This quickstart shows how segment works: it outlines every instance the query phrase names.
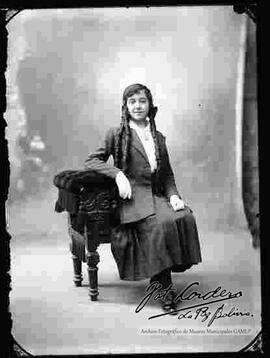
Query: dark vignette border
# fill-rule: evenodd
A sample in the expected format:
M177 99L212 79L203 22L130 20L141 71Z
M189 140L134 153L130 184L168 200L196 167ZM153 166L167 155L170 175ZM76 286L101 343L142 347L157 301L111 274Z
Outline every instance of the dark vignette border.
M70 4L65 0L51 0L46 2L29 0L1 0L0 9L0 112L0 144L1 172L0 174L1 182L0 186L1 190L0 204L1 202L1 217L3 224L0 228L0 271L1 275L0 280L1 285L0 289L1 295L0 303L1 317L1 322L3 322L2 340L5 344L0 347L1 356L9 358L18 357L29 357L33 356L17 343L11 334L12 324L12 318L9 309L9 292L11 291L10 262L10 243L11 237L6 228L6 210L5 206L8 196L10 172L10 166L8 156L8 143L5 137L5 130L7 126L4 115L7 107L6 94L6 83L5 74L7 67L7 55L8 33L6 26L9 21L21 11L25 9L88 7L107 7L104 2L84 0L79 0L75 3ZM112 3L107 3L107 6L120 6L124 7L135 6L143 6L147 7L152 6L211 5L232 5L233 10L241 16L249 16L257 25L259 16L259 1L236 1L232 2L220 1L202 1L196 2L189 0L182 1L148 0L149 1L139 0L135 3L117 0ZM239 352L249 354L265 353L266 343L266 329L267 324L266 319L262 319L263 329L246 347L242 348ZM203 355L218 356L218 353L197 353ZM265 272L262 278L262 284L265 285ZM264 286L262 295L266 297L266 291ZM263 314L266 318L265 306L263 305ZM151 356L159 356L164 354L147 354ZM261 55L260 46L258 46L259 50L259 60ZM168 354L168 356L175 357L177 354ZM136 357L142 354L130 354ZM114 357L121 357L121 355L114 355ZM259 95L261 88L259 85ZM95 357L95 355L90 355L90 357ZM261 107L259 104L259 113ZM54 357L46 355L45 357Z

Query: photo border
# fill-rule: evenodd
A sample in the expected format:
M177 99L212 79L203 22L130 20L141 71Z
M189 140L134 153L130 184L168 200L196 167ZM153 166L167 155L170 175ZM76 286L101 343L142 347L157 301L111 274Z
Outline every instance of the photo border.
M224 5L224 2L216 1L197 2L189 1L182 2L168 1L164 5L164 1L148 1L147 4L143 1L136 1L136 4L118 1L114 1L113 5L101 4L97 1L90 1L77 0L76 4L69 5L67 1L47 1L46 4L41 2L33 4L33 1L27 1L3 0L1 5L0 12L0 84L1 88L0 97L0 112L1 117L0 128L0 139L1 161L2 172L1 177L1 217L4 224L1 228L0 254L1 264L1 291L3 296L0 307L3 312L3 339L5 343L4 350L7 354L7 357L12 357L33 356L17 343L11 333L12 325L12 316L9 310L9 294L12 288L12 281L10 275L10 241L12 238L7 229L7 218L5 205L7 200L10 181L10 165L8 155L8 142L5 136L7 125L5 118L5 114L7 106L6 95L6 82L5 73L7 69L7 56L8 34L7 25L12 18L22 11L29 9L77 8L86 7L141 7L162 6L215 5ZM240 352L245 352L264 353L267 342L266 334L267 318L266 308L263 300L262 305L262 330L247 346L240 350ZM231 2L228 4L233 6L235 12L242 16L249 16L257 25L260 24L258 17L259 2L253 1L239 2ZM267 297L266 280L264 269L264 258L262 254L261 266L262 276L262 298ZM261 112L261 88L259 85L259 115ZM258 59L261 59L261 45L258 41ZM261 150L260 155L259 175L261 181ZM259 118L259 136L260 138L261 121ZM174 353L170 354L162 353L170 356L174 356L179 353ZM263 240L261 240L261 251L264 244ZM262 33L258 29L258 37ZM117 354L109 354L112 356L117 356ZM262 72L258 71L258 77ZM139 354L127 354L136 356ZM260 142L259 149L262 148ZM61 357L60 354L55 357ZM95 355L88 355L92 357Z

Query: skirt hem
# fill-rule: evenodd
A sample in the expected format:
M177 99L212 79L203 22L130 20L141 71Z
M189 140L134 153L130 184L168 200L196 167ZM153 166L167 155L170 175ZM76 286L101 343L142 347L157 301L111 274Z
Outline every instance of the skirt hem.
M127 276L121 276L119 273L119 278L124 281L140 281L149 279L153 276L161 272L162 271L170 268L172 273L182 273L192 268L193 265L197 265L201 263L201 261L199 262L194 263L187 265L184 266L188 266L184 268L183 265L179 264L179 265L168 266L161 269L159 269L159 271L154 273L154 274L142 276L136 276L136 275L131 277Z

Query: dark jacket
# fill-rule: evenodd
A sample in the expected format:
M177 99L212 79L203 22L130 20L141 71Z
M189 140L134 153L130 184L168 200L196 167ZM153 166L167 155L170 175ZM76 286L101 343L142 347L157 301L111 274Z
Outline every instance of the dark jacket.
M138 221L147 217L155 212L153 201L152 182L151 168L144 148L135 130L131 128L131 141L129 167L126 175L130 182L132 190L132 195L131 199L121 199L119 206L121 223L126 223ZM112 155L114 158L114 144L117 128L111 128L106 135L105 140L99 148L93 153L89 154L85 164L85 168L105 175L112 178L115 178L120 169L107 163L108 158ZM161 156L160 170L158 175L155 179L155 194L159 196L164 196L169 199L171 195L175 194L180 196L177 190L173 173L170 163L164 135L157 131L157 138Z

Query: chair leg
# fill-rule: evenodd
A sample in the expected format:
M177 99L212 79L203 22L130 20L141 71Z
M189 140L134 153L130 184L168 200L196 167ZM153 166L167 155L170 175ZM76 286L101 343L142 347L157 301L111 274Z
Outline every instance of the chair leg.
M87 252L86 257L87 265L88 269L89 283L89 294L91 301L96 301L99 293L98 290L98 269L97 264L99 263L100 259L98 252L96 250L94 251Z
M74 275L73 280L76 287L80 287L83 279L82 276L82 262L77 256L73 255L72 256L73 263Z

